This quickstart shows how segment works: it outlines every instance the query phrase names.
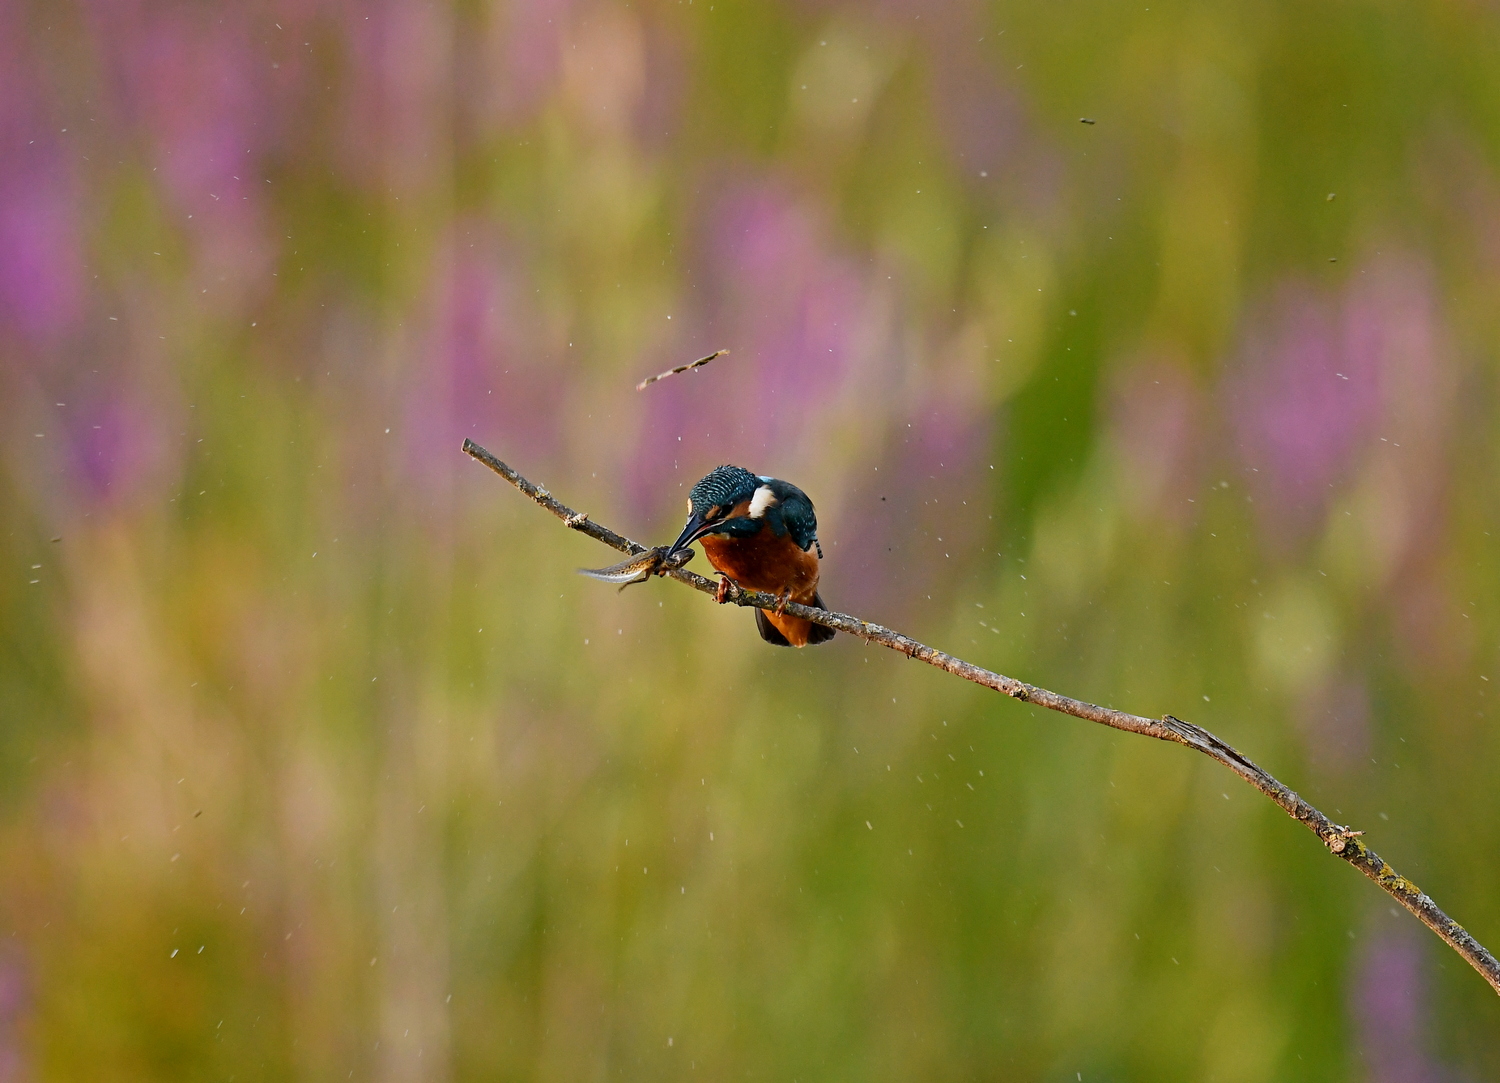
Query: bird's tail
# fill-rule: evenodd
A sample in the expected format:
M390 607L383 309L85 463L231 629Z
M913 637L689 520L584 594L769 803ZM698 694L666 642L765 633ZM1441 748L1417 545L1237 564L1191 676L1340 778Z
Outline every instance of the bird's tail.
M779 615L763 609L756 609L755 617L759 633L766 642L780 646L799 646L823 643L834 637L835 631L822 625L789 615ZM820 594L815 594L811 604L817 608L826 609Z
M825 642L833 638L836 633L834 629L815 623L809 622L808 644L817 644ZM812 607L820 609L827 609L819 593L815 593Z

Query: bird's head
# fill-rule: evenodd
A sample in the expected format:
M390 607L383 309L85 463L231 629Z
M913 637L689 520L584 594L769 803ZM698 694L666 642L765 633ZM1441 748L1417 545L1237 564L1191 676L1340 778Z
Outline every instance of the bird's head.
M737 519L758 519L778 500L767 484L771 479L760 477L741 467L722 464L699 480L690 491L688 502L689 518L679 537L667 554L676 552L704 535L724 530L727 524Z

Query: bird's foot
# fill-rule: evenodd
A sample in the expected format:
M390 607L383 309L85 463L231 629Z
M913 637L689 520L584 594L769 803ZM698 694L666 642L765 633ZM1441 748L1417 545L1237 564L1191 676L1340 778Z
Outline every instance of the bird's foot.
M778 615L784 615L786 606L789 601L791 596L791 592L790 588L786 588L782 593L779 601L774 611Z
M739 593L739 587L737 583L725 574L721 573L720 581L715 594L715 599L718 604L724 604Z

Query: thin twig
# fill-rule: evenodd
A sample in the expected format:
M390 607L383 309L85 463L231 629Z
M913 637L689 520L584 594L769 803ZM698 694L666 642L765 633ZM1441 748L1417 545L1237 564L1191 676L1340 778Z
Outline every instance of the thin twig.
M636 391L641 391L651 384L672 375L698 368L707 364L716 358L731 352L727 349L720 349L711 354L696 360L688 364L679 366L642 380L636 387Z
M1500 962L1461 926L1452 920L1428 897L1360 840L1361 833L1337 824L1238 751L1203 728L1168 714L1160 719L1147 718L1081 701L993 672L923 644L893 630L849 615L785 602L784 612L889 648L957 676L1022 701L1112 728L1187 746L1224 765L1283 809L1286 813L1317 835L1331 852L1355 867L1406 908L1478 971L1495 990L1500 993ZM481 447L466 438L462 450L506 479L524 494L573 528L631 556L646 552L647 548L574 512ZM784 604L777 595L740 589L730 592L729 600L740 605L772 610ZM715 595L718 583L680 568L662 573L706 594Z

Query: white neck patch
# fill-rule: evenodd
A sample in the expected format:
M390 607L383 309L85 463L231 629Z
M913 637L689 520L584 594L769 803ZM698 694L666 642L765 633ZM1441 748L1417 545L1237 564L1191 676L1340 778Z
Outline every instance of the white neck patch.
M755 490L749 509L749 518L758 519L762 518L768 509L777 505L779 500L768 486L762 485Z

